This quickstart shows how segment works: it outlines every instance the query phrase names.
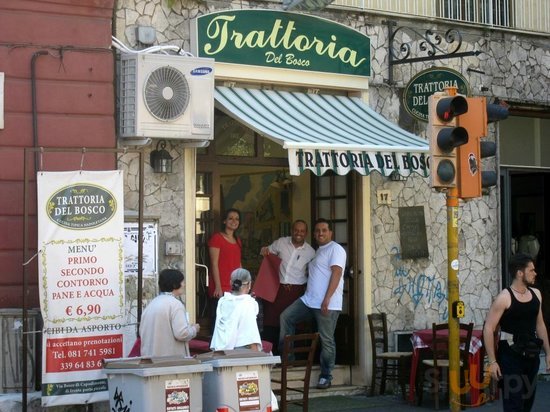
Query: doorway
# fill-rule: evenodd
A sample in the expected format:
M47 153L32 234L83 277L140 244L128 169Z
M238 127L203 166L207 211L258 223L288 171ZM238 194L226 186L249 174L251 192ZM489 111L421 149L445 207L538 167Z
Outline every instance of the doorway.
M543 298L543 313L547 328L550 324L550 274L546 266L548 247L550 240L550 213L547 208L550 203L550 171L542 169L501 167L501 188L502 254L502 284L504 288L513 281L507 271L507 265L509 256L517 252L523 252L529 254L534 258L537 275L535 287L541 290Z
M358 177L353 173L346 176L340 176L332 174L318 177L307 171L299 176L290 176L288 172L288 154L280 145L257 134L223 113L216 111L215 137L209 147L198 151L197 157L196 196L196 261L199 265L196 272L196 305L197 320L201 325L201 331L211 331L205 267L209 266L208 241L211 235L221 229L221 216L227 208L235 207L241 211L241 223L238 234L242 241L242 266L251 271L254 278L261 263L260 248L280 237L289 235L292 221L300 218L308 222L309 232L307 241L311 244L312 222L318 217L327 218L333 225L335 240L348 251L348 267L345 272L344 307L337 326L337 363L342 364L354 364L356 357L356 344L355 317L357 296L353 276L356 272L357 258L354 254L357 242L357 230L355 230L355 182Z

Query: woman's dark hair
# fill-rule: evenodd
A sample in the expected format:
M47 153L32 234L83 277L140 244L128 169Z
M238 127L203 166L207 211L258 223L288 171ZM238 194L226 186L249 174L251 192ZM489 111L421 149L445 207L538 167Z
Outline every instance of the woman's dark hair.
M509 258L508 268L510 276L514 279L518 270L524 271L531 262L535 263L531 256L524 253L518 253L511 256L510 260Z
M181 287L181 283L184 279L184 276L182 272L176 269L165 269L160 272L158 282L159 288L161 292L171 292Z
M228 219L229 214L233 212L238 214L239 220L240 223L241 219L241 211L235 208L230 208L226 210L223 216L222 223L222 230L225 229L225 225L224 221Z

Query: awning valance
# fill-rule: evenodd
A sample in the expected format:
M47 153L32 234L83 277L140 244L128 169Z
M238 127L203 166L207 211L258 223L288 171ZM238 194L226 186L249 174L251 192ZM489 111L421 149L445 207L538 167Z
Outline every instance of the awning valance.
M306 93L217 86L215 94L216 107L262 135L279 143L288 151L290 174L298 175L305 170L310 170L317 175L321 175L330 169L341 176L353 170L365 176L376 170L386 176L395 171L406 177L414 172L427 176L426 160L429 149L426 140L408 132L391 123L368 107L361 99L353 97Z

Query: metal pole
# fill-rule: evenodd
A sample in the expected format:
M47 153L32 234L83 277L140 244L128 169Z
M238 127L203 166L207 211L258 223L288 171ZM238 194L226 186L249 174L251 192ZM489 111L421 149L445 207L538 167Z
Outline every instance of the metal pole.
M458 208L459 204L458 191L456 187L450 189L447 193L446 201L447 209L447 242L448 264L448 292L449 334L448 349L449 347L449 383L450 389L449 394L450 411L457 412L461 411L460 398L460 389L459 340L459 319L452 316L453 310L453 303L459 301L458 262Z
M28 326L27 312L28 290L28 270L27 265L23 265L22 304L23 331L22 336L22 412L27 412L28 394L27 384L28 374L28 358L27 335L29 327ZM23 170L24 181L23 190L23 203L24 207L23 214L23 261L28 263L29 255L29 240L28 231L29 221L28 189L29 181L27 162L27 149L24 149ZM35 166L36 164L36 155L35 157Z

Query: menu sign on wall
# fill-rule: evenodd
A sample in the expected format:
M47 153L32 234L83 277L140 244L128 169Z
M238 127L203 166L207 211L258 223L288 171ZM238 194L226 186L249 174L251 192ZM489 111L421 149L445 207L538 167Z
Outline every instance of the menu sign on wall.
M459 94L470 95L470 86L466 79L458 72L452 69L440 67L425 70L417 74L410 80L405 89L403 96L403 104L408 113L415 118L421 121L428 122L428 97L437 92L441 92L448 87L453 87L457 88Z
M261 66L362 76L370 76L370 39L360 32L340 24L314 16L285 12L255 9L253 10L226 10L200 16L192 21L191 40L192 51L196 56L213 58L218 62Z

